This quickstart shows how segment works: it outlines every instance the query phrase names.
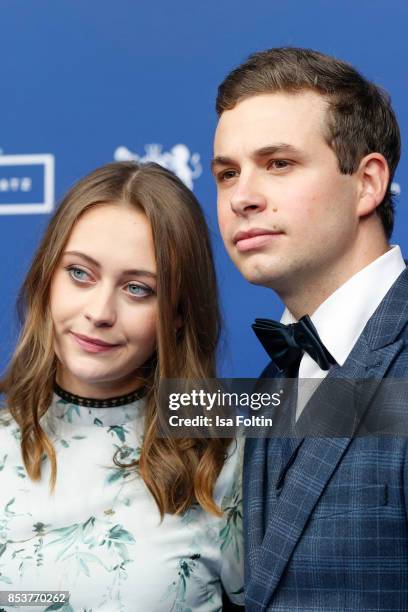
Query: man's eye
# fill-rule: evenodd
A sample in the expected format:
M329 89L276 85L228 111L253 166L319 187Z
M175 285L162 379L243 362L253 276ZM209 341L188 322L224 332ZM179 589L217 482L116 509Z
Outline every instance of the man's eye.
M225 181L235 177L237 174L238 173L234 170L228 170L223 172L218 175L218 180L222 182L223 181Z
M126 285L127 291L132 297L140 298L138 297L146 297L153 294L153 290L149 287L148 286L134 283L130 283Z
M72 279L79 282L85 282L89 280L89 276L88 273L83 270L82 269L75 266L73 266L66 268L69 273Z
M268 165L268 170L269 168L276 169L282 169L287 167L290 165L288 161L287 160L279 159L273 159L275 160L271 160Z

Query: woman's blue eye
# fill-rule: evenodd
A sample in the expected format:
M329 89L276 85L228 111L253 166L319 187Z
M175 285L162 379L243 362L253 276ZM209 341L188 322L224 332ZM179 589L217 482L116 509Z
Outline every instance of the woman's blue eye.
M143 285L141 285L134 283L130 283L127 285L127 289L130 295L137 297L144 297L151 294L152 290L148 287Z
M75 267L68 268L71 277L75 280L82 282L87 280L88 278L88 274L83 270L79 268Z

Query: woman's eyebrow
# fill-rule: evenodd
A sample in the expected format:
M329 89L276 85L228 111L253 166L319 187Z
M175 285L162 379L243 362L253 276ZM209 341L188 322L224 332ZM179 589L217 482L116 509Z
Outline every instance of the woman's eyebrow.
M86 254L79 251L65 251L64 255L78 256L99 269L101 268L101 264L96 260L90 256ZM156 278L156 274L150 271L141 269L129 269L122 272L123 275L129 275L146 276L154 279Z

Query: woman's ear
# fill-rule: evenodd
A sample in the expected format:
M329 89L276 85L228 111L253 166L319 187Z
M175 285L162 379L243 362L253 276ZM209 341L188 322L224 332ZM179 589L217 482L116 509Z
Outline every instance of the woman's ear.
M387 161L383 155L379 153L370 153L364 157L361 161L358 169L360 189L359 197L358 210L359 216L365 216L373 212L384 199L387 189L390 175Z

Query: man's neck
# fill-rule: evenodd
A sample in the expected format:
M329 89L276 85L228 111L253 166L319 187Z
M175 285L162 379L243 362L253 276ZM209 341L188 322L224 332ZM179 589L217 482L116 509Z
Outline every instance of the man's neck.
M298 282L293 284L293 291L289 287L287 291L278 292L285 305L295 318L298 320L306 314L311 315L340 287L356 274L391 249L387 242L381 249L377 249L375 253L369 252L364 256L349 262L349 265L329 268L322 271L318 278L308 278L298 279Z

